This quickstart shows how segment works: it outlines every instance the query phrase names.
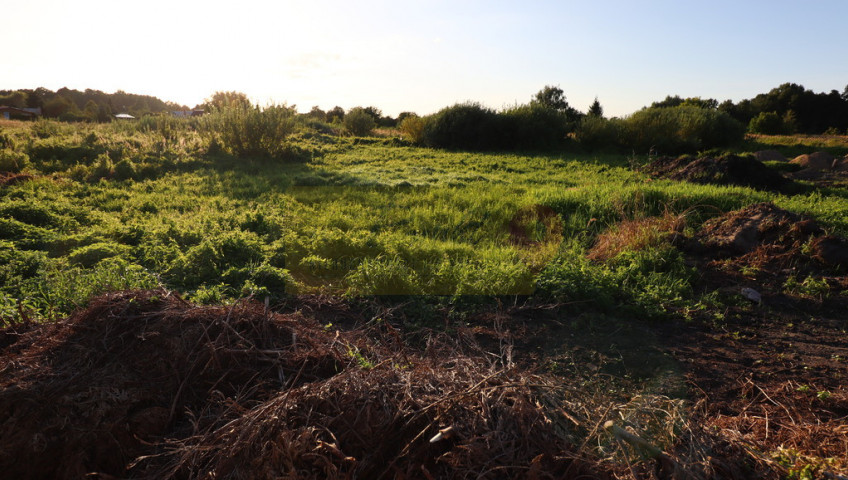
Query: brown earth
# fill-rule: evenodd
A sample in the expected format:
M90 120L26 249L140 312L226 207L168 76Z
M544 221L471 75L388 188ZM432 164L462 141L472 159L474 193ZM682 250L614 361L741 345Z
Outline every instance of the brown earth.
M782 161L784 162L788 160L784 155L779 152L775 150L765 150L761 151L758 151L753 154L756 159L762 162L771 161Z
M799 156L792 160L792 163L805 167L800 170L786 175L789 177L798 180L808 181L819 187L844 187L848 186L848 158L835 158L831 155L825 152L817 152L812 154Z
M798 165L805 169L818 170L828 170L832 169L835 158L834 156L826 152L817 152L810 154L803 154L793 159L790 163Z
M643 171L656 178L666 178L704 184L735 185L746 186L757 189L773 191L786 191L792 188L792 181L785 178L779 173L769 168L755 158L748 156L727 155L719 158L705 157L695 159L690 157L660 157L643 167Z

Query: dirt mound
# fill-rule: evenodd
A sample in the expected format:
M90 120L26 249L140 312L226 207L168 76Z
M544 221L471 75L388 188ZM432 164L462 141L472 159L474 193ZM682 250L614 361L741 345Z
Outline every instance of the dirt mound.
M764 244L796 242L812 235L822 234L823 230L814 221L803 219L800 215L781 209L770 203L760 203L707 221L695 237L706 249L711 250L716 254L735 255L747 253Z
M799 156L791 162L804 168L800 170L789 174L789 177L799 180L809 181L820 187L839 187L843 188L848 187L848 158L836 158L825 152L819 152L812 154Z
M727 155L719 158L705 157L694 159L687 157L672 158L668 157L660 157L643 168L644 171L654 177L685 181L704 184L735 185L746 186L761 190L784 191L791 187L792 182L754 158L746 156Z
M835 157L827 152L814 152L816 153L800 155L789 162L800 166L804 169L808 169L820 171L823 170L829 170L833 169Z
M268 313L260 303L240 302L230 307L195 307L166 291L117 293L94 299L89 308L57 323L35 326L2 351L0 363L0 469L11 478L81 478L90 472L146 478L457 478L488 471L485 479L535 471L562 477L586 474L604 477L603 471L577 459L562 411L542 408L544 401L561 405L565 391L547 379L521 370L498 367L488 358L469 356L454 347L432 343L424 352L403 346L396 331L387 324L366 336L362 329L343 332L330 329L298 313L284 315ZM442 430L444 439L430 440Z
M725 288L739 293L741 287L753 289L762 295L763 301L802 309L819 308L835 311L848 307L848 299L841 294L848 289L848 277L844 274L848 266L848 240L828 234L813 220L779 208L769 203L761 203L709 220L685 245L684 249L701 272L703 282L708 289Z
M765 150L761 151L758 151L753 154L756 159L761 162L772 161L780 161L784 162L788 160L784 155L779 152L775 150Z

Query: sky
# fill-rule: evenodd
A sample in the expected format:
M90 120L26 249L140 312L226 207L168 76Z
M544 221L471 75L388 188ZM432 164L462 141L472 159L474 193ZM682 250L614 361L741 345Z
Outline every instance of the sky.
M258 104L295 104L302 113L312 108L375 106L391 117L405 110L427 115L458 102L475 101L496 109L527 102L546 84L561 87L570 105L585 112L597 96L607 116L624 116L669 95L740 101L791 81L817 92L842 91L848 84L848 0L713 0L480 1L476 0L329 0L285 1L149 0L142 2L103 0L2 0L4 49L0 59L0 90L44 87L54 90L62 87L146 94L192 107L218 91L241 91Z

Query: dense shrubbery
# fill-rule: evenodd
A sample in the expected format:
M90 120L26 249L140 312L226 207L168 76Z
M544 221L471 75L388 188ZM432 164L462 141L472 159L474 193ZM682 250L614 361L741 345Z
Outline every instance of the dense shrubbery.
M646 151L652 148L663 153L675 153L727 146L744 138L744 127L724 113L716 110L687 106L671 108L650 108L639 111L625 119L627 146L639 151Z
M614 149L622 147L625 143L625 130L624 121L616 118L612 119L608 119L597 116L586 116L581 121L575 132L575 140L582 146L591 150L604 149Z
M775 112L762 112L751 120L748 126L748 130L753 133L776 135L791 133L791 125L787 125L781 117Z
M375 117L365 109L360 107L356 107L347 112L342 121L346 131L355 136L367 136L372 132L376 125Z
M419 142L432 147L454 149L481 150L513 150L518 149L541 150L562 146L568 132L567 114L540 103L533 103L517 106L498 112L476 103L464 103L445 108L422 121L412 120L408 127L420 128L422 132ZM415 142L414 136L410 139Z
M741 124L723 112L717 110L684 105L676 107L658 107L643 109L624 119L614 119L608 120L596 117L584 118L575 134L576 139L583 145L592 148L611 146L639 152L653 151L665 154L683 153L728 146L743 139L745 130Z
M536 102L525 105L516 106L500 113L503 134L506 136L505 140L510 147L524 149L549 149L562 146L565 140L568 129L568 118L566 113Z
M410 114L403 117L403 118L399 123L399 129L403 138L404 139L415 144L419 144L423 143L427 120L414 114Z
M257 106L241 105L221 109L203 118L206 133L211 136L217 135L224 150L238 157L253 157L284 158L288 152L287 137L294 132L296 124L296 112L294 108L283 105L261 108Z
M427 120L423 138L425 144L432 147L455 149L482 150L501 149L505 144L496 112L477 103L463 103L442 109Z

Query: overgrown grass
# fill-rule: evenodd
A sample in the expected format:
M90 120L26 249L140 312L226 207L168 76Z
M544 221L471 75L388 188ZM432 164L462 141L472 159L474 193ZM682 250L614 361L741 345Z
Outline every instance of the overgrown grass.
M630 167L643 159L614 154L488 154L444 151L403 146L389 140L340 138L300 127L287 138L288 148L306 152L297 163L228 154L194 120L153 119L142 122L71 126L47 122L3 124L3 141L32 160L25 168L37 180L0 188L0 240L6 253L0 256L0 310L3 316L19 315L18 303L45 317L67 313L93 293L108 289L165 285L201 302L224 301L246 295L277 298L296 292L326 292L356 295L539 295L600 309L622 308L653 315L695 301L692 273L658 229L632 230L641 241L621 242L602 256L589 255L605 240L636 225L654 225L666 218L682 218L685 225L695 225L723 212L764 201L818 218L833 233L848 234L848 195L838 188L789 197L745 188L650 180Z

